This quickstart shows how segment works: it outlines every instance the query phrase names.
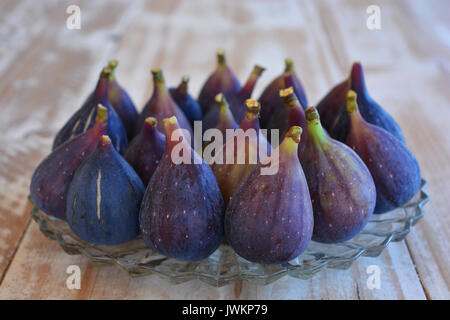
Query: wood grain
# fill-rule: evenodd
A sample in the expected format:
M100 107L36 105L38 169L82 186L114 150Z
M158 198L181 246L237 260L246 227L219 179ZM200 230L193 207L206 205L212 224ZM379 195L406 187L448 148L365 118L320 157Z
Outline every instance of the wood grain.
M449 23L446 14L450 6L447 1L379 1L383 29L371 31L366 28L366 9L370 1L217 1L78 1L82 14L82 30L68 30L65 26L66 8L71 2L2 1L0 9L4 18L0 24L0 124L4 132L0 144L0 299L13 299L262 299L449 299L448 253L449 233L448 200L450 196L450 141L446 128L450 113L448 106L450 77ZM30 177L37 163L49 152L52 138L59 128L92 90L101 67L111 58L119 59L118 78L141 108L151 93L150 68L162 67L169 85L175 85L183 74L191 75L191 91L196 93L215 64L214 51L220 47L225 48L229 63L243 82L256 62L268 68L255 90L256 98L267 83L282 71L284 57L291 57L303 82L311 104L317 103L332 86L347 76L352 62L359 59L365 67L367 84L374 98L396 118L403 129L409 146L419 160L423 175L430 183L428 188L432 199L426 208L425 218L416 226L404 242L391 244L378 258L361 258L347 271L327 269L306 281L285 277L266 287L242 281L220 288L213 288L197 280L174 286L156 276L133 279L114 266L96 266L83 257L66 255L55 241L48 240L40 233L36 224L29 221L27 197ZM81 290L69 290L66 286L66 267L79 264L82 272ZM370 290L367 286L367 267L374 264L381 268L381 289Z

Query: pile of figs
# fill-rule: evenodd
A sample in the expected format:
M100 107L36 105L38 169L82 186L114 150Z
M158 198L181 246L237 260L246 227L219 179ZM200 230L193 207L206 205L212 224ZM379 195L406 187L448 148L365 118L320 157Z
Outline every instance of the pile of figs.
M154 92L140 113L130 97L116 79L117 61L112 61L102 69L95 89L59 131L54 139L52 151L39 165L33 174L30 188L32 202L44 213L67 222L74 234L90 244L113 245L125 243L140 236L151 249L169 257L190 261L205 259L222 244L231 246L239 256L256 263L273 264L285 263L298 257L312 240L324 243L336 243L351 239L363 229L373 214L383 214L407 203L419 190L421 178L418 162L406 146L402 131L393 118L368 94L360 62L353 64L349 77L332 89L316 106L309 106L305 91L290 59L286 59L285 70L267 86L258 100L251 99L253 89L265 70L257 65L252 69L247 81L242 85L227 63L223 49L217 51L217 69L208 77L196 99L188 92L189 77L184 76L178 86L167 88L162 70L152 70ZM202 132L214 128L227 137L222 142L204 138L199 149L205 151L214 147L214 161L206 161L191 138L199 124ZM244 138L244 155L238 153L236 132L246 133L251 129L258 134ZM261 174L269 166L268 159L275 163L278 169L270 174Z

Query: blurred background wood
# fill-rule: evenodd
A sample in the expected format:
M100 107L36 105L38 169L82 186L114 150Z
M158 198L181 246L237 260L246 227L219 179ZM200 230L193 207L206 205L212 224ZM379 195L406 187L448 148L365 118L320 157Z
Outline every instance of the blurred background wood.
M45 299L54 298L87 299L170 299L235 299L449 299L449 257L448 252L450 223L448 200L450 196L450 141L448 128L450 88L450 3L444 0L394 1L376 1L381 10L381 30L369 30L366 26L368 0L274 1L88 1L57 1L7 0L0 3L0 123L3 133L0 139L0 299ZM268 82L282 71L284 58L291 57L304 84L310 103L315 104L334 85L348 75L352 61L359 60L365 67L367 84L374 98L395 117L403 129L409 146L420 162L423 175L429 182L430 203L426 205L425 216L403 242L391 244L379 258L360 258L348 271L326 270L306 281L286 277L268 286L259 286L242 281L220 288L213 288L196 280L173 287L157 276L133 279L114 266L102 267L94 265L82 256L68 256L56 243L44 237L29 217L28 189L32 172L41 159L49 153L53 136L92 90L102 66L111 58L119 59L118 78L141 109L151 93L150 68L162 67L169 85L176 85L184 73L191 76L191 92L197 94L205 78L215 67L215 50L220 47L225 49L229 63L243 82L256 62L268 68L254 92L256 98ZM65 285L67 266L80 265L82 280L81 290L68 290ZM66 29L66 7L76 3L81 9L81 30ZM381 289L368 290L366 268L373 263L381 268Z

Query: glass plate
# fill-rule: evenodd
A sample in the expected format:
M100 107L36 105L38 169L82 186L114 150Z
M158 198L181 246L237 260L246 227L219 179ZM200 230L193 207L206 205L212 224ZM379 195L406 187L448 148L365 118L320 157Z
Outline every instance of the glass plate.
M348 269L359 256L377 257L390 242L403 240L410 231L412 226L424 215L422 207L429 200L429 196L425 190L426 181L422 180L420 191L415 196L409 203L390 212L380 215L374 215L360 234L348 241L336 244L323 244L311 241L305 252L295 260L282 265L267 265L252 263L236 255L231 247L227 245L222 245L207 259L197 262L186 262L163 256L149 249L140 237L127 243L115 246L93 245L83 241L73 234L66 222L47 215L34 206L30 213L32 217L39 225L41 232L50 239L57 240L65 252L72 255L77 254L83 254L97 264L114 263L134 277L152 274L157 274L175 284L197 279L214 286L224 286L240 279L260 284L268 284L286 275L297 278L308 279L324 268Z

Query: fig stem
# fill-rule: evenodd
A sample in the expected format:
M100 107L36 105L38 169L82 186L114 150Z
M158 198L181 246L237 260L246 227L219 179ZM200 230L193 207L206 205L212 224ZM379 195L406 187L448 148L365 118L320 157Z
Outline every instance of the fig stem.
M102 104L98 104L97 107L97 113L96 118L95 120L100 122L104 124L107 122L107 110Z
M109 78L111 80L113 80L115 76L115 69L117 68L118 64L118 60L110 60L108 64L108 66L111 70Z
M260 104L257 100L253 99L246 99L246 103L245 101L246 107L246 115L250 118L252 118L259 117L260 111Z
M155 128L156 127L158 122L156 118L154 117L147 117L145 120L145 124L150 127L153 128Z
M292 86L289 87L285 89L281 89L279 92L280 98L281 98L284 105L288 108L292 108L301 107L301 105L296 95Z
M294 66L293 62L291 58L286 58L285 61L285 70L284 70L285 72L294 71Z
M185 75L186 76L183 76L178 88L179 92L183 94L187 94L188 90L188 84L190 79L189 76Z
M324 142L328 141L328 138L321 124L319 114L317 110L314 106L310 106L305 110L306 122L308 130L308 133L316 143L322 144Z
M223 49L218 49L217 52L217 62L219 66L226 66L226 62L225 53Z
M215 101L220 113L226 113L229 107L228 103L223 93L218 93L215 97Z
M355 91L351 90L349 90L347 94L347 98L346 109L348 113L352 113L356 111L358 111L357 99L357 95Z

